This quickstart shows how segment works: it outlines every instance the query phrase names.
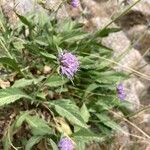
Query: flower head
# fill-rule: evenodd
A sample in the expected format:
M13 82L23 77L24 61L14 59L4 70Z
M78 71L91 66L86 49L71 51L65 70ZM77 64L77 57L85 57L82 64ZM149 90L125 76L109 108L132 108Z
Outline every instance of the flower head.
M73 150L74 148L73 142L69 139L69 138L65 137L63 138L59 141L58 146L60 150Z
M78 1L80 0L71 0L71 4L74 8L78 7L80 2Z
M122 83L120 83L117 88L118 96L120 100L124 100L126 96L124 92L124 88Z
M75 74L78 70L79 66L79 62L76 56L69 52L65 52L67 51L63 52L59 54L60 70L62 74L67 76L68 79L72 79Z

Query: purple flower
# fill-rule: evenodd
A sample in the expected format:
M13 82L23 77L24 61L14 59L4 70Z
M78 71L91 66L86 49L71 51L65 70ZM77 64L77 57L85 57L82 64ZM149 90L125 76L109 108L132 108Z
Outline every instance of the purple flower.
M125 100L126 94L125 96L123 84L121 83L120 83L117 88L118 96L119 99L121 100Z
M75 74L78 70L79 66L79 62L76 56L69 52L65 52L67 51L60 53L58 57L59 57L60 66L60 70L62 75L66 75L68 79L72 79Z
M73 142L69 139L69 138L65 137L63 138L59 141L58 146L60 150L73 150L74 148Z
M78 7L80 2L78 1L80 0L71 0L71 4L74 8Z

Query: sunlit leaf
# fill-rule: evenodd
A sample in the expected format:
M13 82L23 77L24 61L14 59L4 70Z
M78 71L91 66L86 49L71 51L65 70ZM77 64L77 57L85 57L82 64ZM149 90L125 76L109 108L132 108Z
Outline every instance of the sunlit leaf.
M62 99L62 100L50 102L50 104L49 102L50 106L53 106L57 112L57 113L63 117L67 118L68 120L74 124L75 124L82 127L87 128L87 126L84 121L84 120L80 114L79 108L73 103L69 100Z
M25 150L32 150L34 145L37 145L35 144L39 143L39 141L44 137L40 136L32 136L27 142L25 148Z
M21 87L30 86L28 85L36 84L44 79L45 78L41 76L40 78L28 79L23 78L16 81L15 82L12 87L18 88Z
M80 110L81 111L81 115L86 123L87 122L88 122L90 115L89 111L88 110L88 109L85 104L83 104Z
M121 130L119 131L123 130L121 128L117 123L110 119L107 115L103 114L96 114L96 115L100 120L103 124L109 127L114 130Z
M12 103L20 99L21 98L33 99L31 97L19 89L15 88L8 88L6 89L1 89L0 92L0 106L4 106L4 105Z
M57 75L53 75L52 77L51 75L45 83L45 85L49 86L50 87L58 87L63 85L68 81L65 79L61 79L63 78Z
M28 116L26 119L26 120L30 127L33 135L44 135L51 134L52 131L47 122L41 118L40 118L37 116Z
M78 131L72 135L73 137L74 138L78 141L83 141L87 142L94 141L103 141L104 139L104 137L102 137L99 135L98 135L87 129L83 129L85 128L82 129Z

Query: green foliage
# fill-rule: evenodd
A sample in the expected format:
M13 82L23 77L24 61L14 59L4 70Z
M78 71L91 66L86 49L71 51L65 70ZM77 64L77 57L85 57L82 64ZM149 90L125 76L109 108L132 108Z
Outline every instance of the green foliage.
M28 116L26 119L26 121L29 125L31 129L32 134L36 136L46 135L51 133L51 129L48 125L47 122L42 119L41 119L37 116Z
M1 57L0 59L0 63L4 65L6 65L17 71L18 70L19 70L18 64L17 64L15 60L7 57Z
M5 129L5 133L3 140L4 150L8 150L12 147L22 147L27 150L34 149L38 143L45 142L44 146L54 150L58 150L57 144L61 136L70 136L75 143L77 150L85 150L86 144L93 141L100 142L104 141L108 135L110 136L114 130L121 130L120 126L114 120L108 111L121 109L122 105L120 101L117 98L116 85L121 81L128 77L125 74L116 72L111 68L112 64L107 60L111 59L112 53L112 49L109 48L102 44L100 38L105 37L114 32L120 31L119 29L113 28L106 28L95 33L85 32L83 26L75 21L69 20L58 21L53 16L49 16L45 13L38 13L27 17L16 14L20 20L14 29L8 24L6 20L2 21L4 27L0 35L0 51L3 50L3 52L0 56L0 68L8 71L10 75L14 75L14 80L11 81L11 87L4 89L0 89L0 107L4 106L15 107L16 111L14 114L16 116L10 122L8 128ZM67 50L75 54L80 61L80 68L72 82L59 73L58 53L62 50ZM45 73L43 66L49 66L51 70ZM29 135L19 135L21 129ZM6 75L5 80L10 80L10 76ZM15 141L15 136L19 138Z
M62 79L60 76L56 75L53 75L51 76L46 80L45 85L49 86L50 87L58 87L63 85L68 81L66 79Z
M80 130L76 132L72 135L73 137L74 138L78 141L90 142L91 141L104 141L104 137L101 137L101 136L94 133L89 130L82 128L84 129L80 129Z
M54 106L55 109L57 113L63 117L64 117L70 121L72 123L82 127L87 128L86 123L85 124L84 120L80 114L79 108L73 103L69 100L65 100L61 99L60 100L53 102L48 103L52 106Z
M83 104L80 110L81 114L81 115L86 123L87 122L88 122L90 117L90 113L89 113L88 109L84 103Z
M25 93L19 89L15 88L8 88L6 89L1 89L0 92L0 106L3 106L14 102L20 99L21 98L33 99Z
M120 28L104 28L104 29L97 32L96 35L102 37L106 37L111 33L117 32L121 30Z
M25 149L26 150L32 150L33 146L37 144L42 138L43 137L37 136L32 136L28 141L26 144Z

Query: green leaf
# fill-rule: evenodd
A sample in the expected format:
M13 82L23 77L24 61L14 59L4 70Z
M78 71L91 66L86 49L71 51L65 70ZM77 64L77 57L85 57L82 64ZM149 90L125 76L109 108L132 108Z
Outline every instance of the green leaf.
M64 20L64 21L59 23L61 24L57 27L60 28L60 31L67 32L71 32L75 27L76 23L74 21L68 20Z
M89 36L89 33L85 33L75 32L71 33L73 32L69 33L67 33L69 34L64 37L66 43L67 41L68 43L71 42L69 43L79 41Z
M31 53L34 55L37 55L35 56L39 55L39 54L41 50L39 46L31 41L29 42L29 41L25 43L27 44L24 44L25 48Z
M49 141L53 150L59 150L55 142L51 139L49 139Z
M18 65L15 60L7 57L1 57L0 60L0 64L7 65L11 68L18 71L20 70L18 66Z
M103 124L110 128L114 130L118 130L122 131L121 127L115 122L106 115L104 114L96 114L96 115L100 120Z
M48 46L48 42L47 44L44 40L43 42L42 39L38 39L34 40L34 42L42 46Z
M100 72L99 75L98 79L96 81L99 83L109 83L110 84L111 83L115 83L123 80L127 78L127 75L119 72L110 71L106 71L104 72Z
M91 94L92 91L99 87L99 85L95 83L91 84L87 87L87 88L85 92L85 93L84 97L86 97L90 94Z
M18 41L13 42L13 44L14 48L18 50L19 51L23 49L24 47L24 45L22 44L26 43L22 40Z
M31 21L27 21L29 20L25 17L16 13L16 14L22 23L28 26L30 29L34 27L33 26L30 22Z
M40 136L32 136L27 142L25 148L25 150L32 150L33 146L37 144L38 142L39 144L39 141L44 137Z
M15 88L28 86L32 84L33 84L34 80L32 79L23 79L25 78L21 79L16 81L15 82L12 87L16 87Z
M86 148L86 143L83 141L76 141L76 149L79 150L85 150Z
M58 87L63 85L68 81L65 79L61 79L63 78L57 75L53 75L52 77L51 75L45 83L45 85L49 86L50 87Z
M90 115L90 114L85 104L83 104L80 110L81 111L81 115L86 123L87 122L88 122Z
M90 142L93 141L103 141L104 139L104 137L100 137L102 136L96 134L89 130L84 128L82 128L82 129L73 134L72 137L78 141Z
M61 100L48 103L52 106L54 106L55 109L57 113L63 117L67 118L68 120L74 124L75 124L82 127L87 128L87 126L85 122L84 121L84 120L81 115L78 107L73 103L69 100L61 99Z
M103 101L97 101L96 103L97 107L98 105L100 109L101 107L101 111L102 110L105 111L103 110L108 110L112 109L113 105L108 105Z
M19 80L16 80L12 87L18 88L21 87L30 86L28 85L36 84L44 79L46 77L40 76L42 77L35 79L37 78L31 79L27 79L23 78Z
M33 135L49 135L52 131L47 122L41 118L40 118L37 116L28 116L26 119L26 120L30 127Z
M4 106L4 105L12 103L20 99L21 98L33 99L25 93L19 89L15 88L8 88L6 89L1 89L0 92L0 106Z
M40 54L45 57L51 59L57 60L57 57L55 55L45 52L41 51Z
M109 35L111 33L117 32L121 30L120 28L104 28L104 29L97 32L96 35L96 36L105 37Z
M30 112L31 111L27 111L25 112L21 112L21 114L16 118L16 122L15 123L14 128L19 128L26 119L28 116Z

